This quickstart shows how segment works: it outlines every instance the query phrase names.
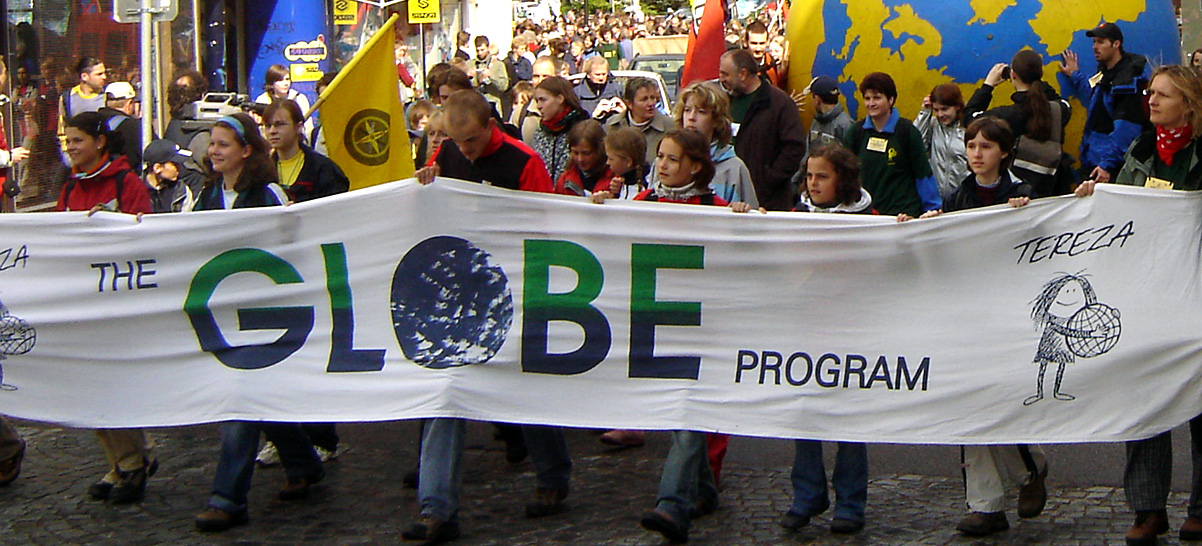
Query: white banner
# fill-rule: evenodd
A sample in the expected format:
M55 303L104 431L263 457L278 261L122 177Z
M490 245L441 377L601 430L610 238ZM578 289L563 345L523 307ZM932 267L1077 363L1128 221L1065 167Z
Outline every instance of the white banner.
M694 429L746 435L908 443L1084 442L1134 439L1167 430L1202 412L1202 274L1202 194L1102 186L1092 198L1041 199L1022 209L996 207L896 225L892 218L809 214L735 214L726 208L614 201L599 206L578 198L537 195L442 179L430 186L396 183L290 207L143 217L82 213L0 215L0 299L7 309L0 321L0 412L18 417L88 427L168 426L220 420L369 421L438 416L604 428Z

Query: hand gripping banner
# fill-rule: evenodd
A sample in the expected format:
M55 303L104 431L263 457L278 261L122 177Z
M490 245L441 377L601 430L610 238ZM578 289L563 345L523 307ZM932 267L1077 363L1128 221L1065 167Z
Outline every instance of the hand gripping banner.
M897 225L892 218L790 213L738 214L726 208L631 202L590 203L584 199L521 193L441 178L427 187L404 181L288 207L151 216L61 213L1 215L0 274L0 411L17 417L88 427L166 426L235 419L311 422L387 420L439 416L601 428L691 429L757 436L907 443L983 443L1116 441L1145 437L1171 428L1202 412L1202 266L1202 195L1102 185L1093 197L1044 199L1018 210L999 206Z

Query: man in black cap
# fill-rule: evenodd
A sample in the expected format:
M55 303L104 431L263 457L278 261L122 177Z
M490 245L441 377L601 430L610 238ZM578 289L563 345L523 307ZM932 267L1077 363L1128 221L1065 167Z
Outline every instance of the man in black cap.
M1080 73L1077 55L1069 50L1064 50L1059 79L1066 96L1074 95L1089 108L1080 149L1081 168L1078 172L1083 180L1107 183L1123 164L1124 155L1131 142L1148 126L1148 119L1143 109L1142 94L1149 80L1150 72L1146 57L1123 51L1123 34L1115 23L1103 23L1085 34L1093 40L1093 51L1099 66L1097 73L1090 77Z

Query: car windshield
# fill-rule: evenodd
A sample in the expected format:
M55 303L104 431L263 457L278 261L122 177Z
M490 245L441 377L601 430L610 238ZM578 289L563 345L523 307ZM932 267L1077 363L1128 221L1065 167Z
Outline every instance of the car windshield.
M632 63L631 70L647 71L656 72L662 77L670 95L669 99L673 101L678 88L681 71L684 65L684 59L682 55L678 57L645 56L636 58Z

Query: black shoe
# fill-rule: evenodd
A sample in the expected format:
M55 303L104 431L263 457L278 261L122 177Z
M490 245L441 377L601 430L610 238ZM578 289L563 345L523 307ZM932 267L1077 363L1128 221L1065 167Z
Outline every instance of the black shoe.
M839 518L837 518L832 521L830 528L830 532L838 534L852 534L861 531L865 525L863 521L859 521Z
M684 527L673 518L667 514L659 510L652 510L643 514L640 520L640 525L645 529L659 533L665 537L670 543L688 543L688 538L687 527Z
M417 489L419 484L419 470L416 469L406 473L402 478L402 483L403 487L411 489Z
M1004 512L972 512L964 517L957 525L956 529L966 535L976 537L985 536L1009 529L1008 520Z
M517 464L528 458L528 452L523 431L521 426L509 424L495 423L496 431L496 437L503 441L506 446L506 461L510 464Z
M459 522L449 521L443 521L432 517L424 516L412 524L402 532L402 538L406 540L422 540L422 546L433 546L457 539L460 535Z
M690 510L690 518L696 519L710 515L718 508L718 500L715 496L714 498L700 500L697 505Z
M114 484L101 480L89 486L87 493L90 497L96 500L107 500L110 496L111 492L114 487Z
M791 510L781 516L778 522L781 527L790 530L797 530L808 525L811 520L811 516L798 513Z
M18 451L11 457L0 462L0 486L5 486L16 480L19 475L23 458L26 448L26 443L22 440Z
M560 489L538 488L535 493L535 500L525 506L525 513L528 518L536 518L554 515L562 513L568 510L568 506L564 502L568 494L568 489Z
M148 461L144 459L142 468L129 471L123 471L119 472L120 479L118 483L112 486L107 498L114 504L123 504L137 502L144 498L147 481L158 469L158 460Z
M319 467L316 471L307 476L296 478L287 478L285 485L281 488L278 494L279 498L285 501L300 500L306 498L309 493L311 486L321 481L325 476L324 467Z
M1046 465L1042 470L1031 477L1030 481L1022 486L1019 491L1017 507L1018 516L1025 519L1034 518L1041 514L1046 505L1047 500L1046 479L1048 469Z
M246 512L232 513L222 510L214 508L210 508L194 517L194 522L198 530L204 532L220 532L247 523L248 517Z

